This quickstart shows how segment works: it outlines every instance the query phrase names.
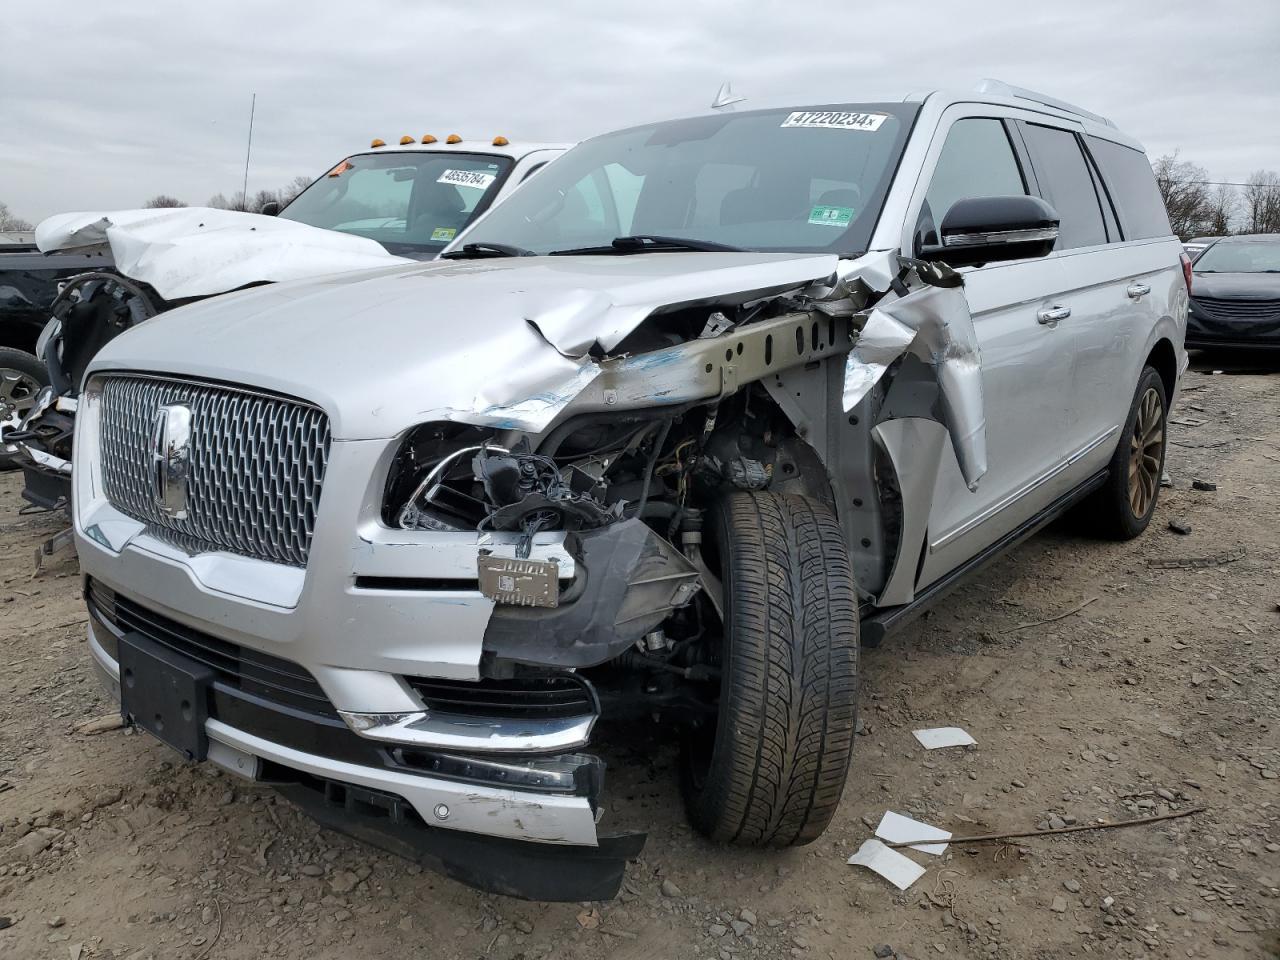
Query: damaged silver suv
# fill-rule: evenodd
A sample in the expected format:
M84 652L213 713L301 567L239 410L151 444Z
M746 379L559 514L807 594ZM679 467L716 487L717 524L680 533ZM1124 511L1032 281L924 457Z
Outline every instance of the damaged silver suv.
M268 286L179 308L110 342L87 373L75 450L75 522L89 608L91 654L129 721L185 754L279 788L326 824L392 848L483 888L531 898L611 897L644 836L609 829L600 746L619 725L641 720L679 739L688 817L715 841L786 847L818 838L835 812L852 758L859 641L874 643L994 556L1072 506L1105 536L1136 537L1151 520L1163 465L1166 415L1185 364L1186 275L1143 150L1104 119L1033 93L987 81L978 92L721 114L631 128L582 143L479 220L440 261Z

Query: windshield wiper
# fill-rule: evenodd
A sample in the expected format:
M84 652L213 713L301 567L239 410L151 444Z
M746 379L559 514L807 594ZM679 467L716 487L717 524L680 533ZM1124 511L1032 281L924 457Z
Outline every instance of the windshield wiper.
M441 254L441 259L466 259L535 256L535 252L520 247L494 242L473 242L464 244L461 248Z
M709 241L658 235L634 235L614 238L609 245L594 246L552 251L548 255L562 255L632 254L637 253L681 251L708 252L744 252L744 248Z

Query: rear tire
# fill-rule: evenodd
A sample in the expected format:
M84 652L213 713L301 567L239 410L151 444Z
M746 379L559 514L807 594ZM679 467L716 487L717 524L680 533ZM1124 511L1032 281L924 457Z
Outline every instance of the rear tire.
M1167 447L1167 399L1162 379L1154 367L1146 366L1140 376L1131 407L1109 467L1108 481L1083 505L1094 531L1106 539L1129 540L1139 536L1149 525L1157 503Z
M685 739L684 795L693 826L713 840L755 846L787 846L808 843L823 833L837 809L848 772L855 731L858 636L858 605L847 547L839 524L827 505L809 498L737 491L719 501L712 519L726 602L718 716L714 731Z

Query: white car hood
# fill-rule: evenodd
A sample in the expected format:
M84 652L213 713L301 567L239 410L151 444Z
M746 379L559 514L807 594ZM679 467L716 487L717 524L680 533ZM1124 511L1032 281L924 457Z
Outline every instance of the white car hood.
M41 252L108 247L117 270L126 277L149 284L165 300L177 300L221 294L253 284L304 279L343 272L417 262L394 255L372 240L270 216L200 207L65 213L43 220L36 229L36 242Z
M768 296L834 276L838 261L832 254L690 253L585 257L540 257L434 262L261 287L184 306L138 326L110 342L94 360L90 371L135 369L241 383L313 401L328 413L334 439L389 438L416 424L440 418L540 431L600 372L588 353L595 346L610 352L657 308L743 294Z

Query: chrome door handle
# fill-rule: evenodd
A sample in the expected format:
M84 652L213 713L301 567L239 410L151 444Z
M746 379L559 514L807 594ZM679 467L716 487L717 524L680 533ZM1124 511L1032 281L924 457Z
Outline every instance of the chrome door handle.
M1126 293L1128 297L1134 300L1138 300L1151 292L1151 288L1148 284L1137 282L1133 282L1126 289Z
M1037 316L1038 322L1043 325L1054 325L1060 321L1068 318L1071 314L1071 307L1055 306L1050 308L1045 308L1038 311Z

